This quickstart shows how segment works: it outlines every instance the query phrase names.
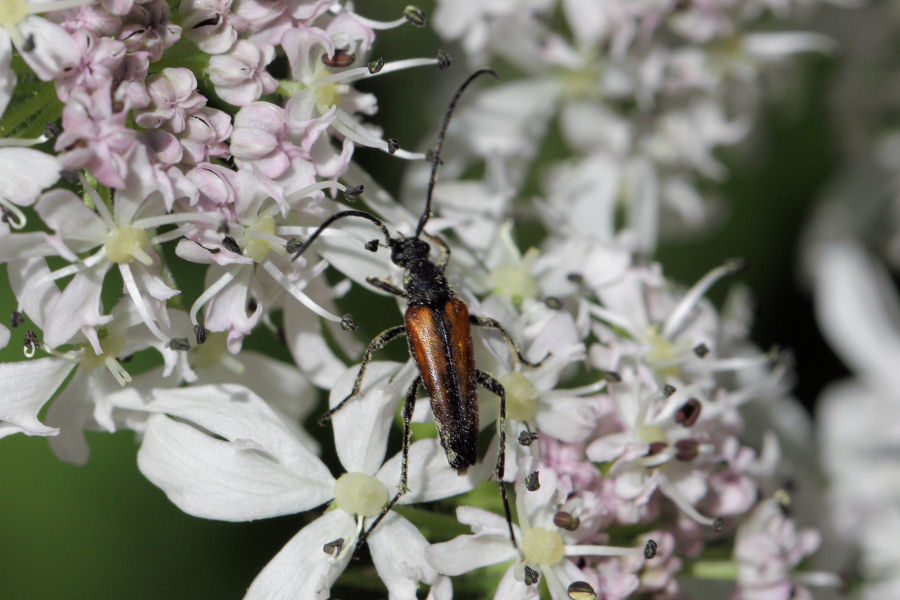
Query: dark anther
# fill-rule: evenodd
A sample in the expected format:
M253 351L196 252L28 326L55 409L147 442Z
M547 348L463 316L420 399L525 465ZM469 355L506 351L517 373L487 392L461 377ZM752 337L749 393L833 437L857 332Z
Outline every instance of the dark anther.
M190 349L190 345L187 338L173 338L168 342L168 347L174 350L178 350L185 351Z
M26 347L35 348L41 344L38 338L36 333L32 330L28 330L25 334L23 341L23 345Z
M199 22L191 28L197 30L198 29L203 27L210 26L215 27L220 23L221 15L217 14L212 17L203 21Z
M699 445L697 441L692 439L683 439L677 441L674 445L677 451L675 457L678 460L687 462L696 458L699 452Z
M603 379L611 383L620 383L622 380L620 374L614 371L602 371L602 379Z
M204 343L207 339L208 331L203 325L198 324L194 326L193 331L195 336L196 342L199 345Z
M667 443L662 441L657 441L649 444L648 450L646 456L652 456L657 454L663 451L667 447Z
M518 435L518 441L520 445L525 446L529 446L538 439L538 433L524 430Z
M744 258L734 258L726 261L726 266L732 274L736 274L745 271L748 267L748 261Z
M303 247L303 243L300 239L296 238L292 238L287 241L286 246L287 253L294 254L299 251Z
M676 389L673 385L669 384L665 384L663 387L662 391L663 395L667 398L671 397L677 390Z
M384 64L384 60L382 57L378 57L378 58L374 60L369 62L367 66L370 74L375 74L379 72L383 68Z
M60 126L55 122L48 122L45 126L44 135L49 138L53 138L60 134Z
M563 306L562 302L558 297L549 296L544 299L544 304L549 308L553 310L560 310Z
M700 358L704 358L709 352L709 348L703 342L693 348L693 352Z
M392 155L396 153L396 152L400 147L399 141L394 138L387 138L386 141L387 145L388 153Z
M434 163L436 153L434 148L429 148L426 152L426 161L432 163ZM443 166L443 160L440 160L438 164Z
M557 511L553 517L553 521L556 526L569 531L575 531L580 525L580 519L570 513L563 511Z
M323 552L330 555L335 556L340 552L343 547L344 543L344 538L339 538L334 540L323 545Z
M675 422L685 427L692 427L696 422L700 415L702 406L699 400L695 398L690 398L675 412Z
M324 64L330 67L337 67L335 68L347 67L355 61L355 56L342 49L336 49L330 58L327 54L323 54L321 59Z
M450 67L452 63L452 60L449 54L444 51L439 49L435 52L435 57L438 61L438 66L439 70L444 70Z
M579 273L575 272L571 272L566 275L567 280L575 284L579 285L583 284L584 280L583 275Z
M235 239L229 236L225 236L222 242L222 246L226 249L236 254L240 254L241 250Z
M79 183L79 175L78 171L72 170L62 170L60 173L60 178L68 183Z
M120 363L125 364L131 362L134 356L134 354L133 353L124 356L117 359Z
M540 488L539 473L538 471L534 471L528 475L525 479L525 486L528 491L535 491Z
M646 544L643 551L644 558L649 560L655 557L658 549L658 545L653 539L649 539Z
M712 527L715 532L722 532L725 527L725 520L720 516L715 518Z
M6 208L0 205L0 213L2 213L2 217L0 217L0 221L5 223L9 223L13 221L14 217L13 213Z
M595 600L597 597L596 593L592 586L587 582L583 581L575 581L568 586L567 591L568 597L573 600Z
M286 332L284 327L279 327L272 333L273 337L279 345L286 345Z
M358 329L358 325L350 314L346 314L342 316L340 324L342 329L346 331L354 331Z
M379 247L379 239L374 239L369 241L365 245L365 249L371 252L376 252Z
M343 195L345 200L349 202L354 202L358 196L362 194L364 190L364 187L361 183L360 185L349 187L343 191Z
M11 312L10 323L10 327L14 329L18 327L24 323L25 319L24 314L15 310Z
M713 467L713 471L717 473L722 473L728 470L730 464L727 459L722 459L717 461Z
M524 583L527 585L533 585L539 582L539 573L527 565L525 565L524 570Z
M412 5L407 5L403 10L403 15L409 23L417 27L424 27L426 23L426 16L423 10L416 6Z
M22 46L22 52L30 52L34 50L36 46L35 42L35 38L33 34L30 34L25 40Z

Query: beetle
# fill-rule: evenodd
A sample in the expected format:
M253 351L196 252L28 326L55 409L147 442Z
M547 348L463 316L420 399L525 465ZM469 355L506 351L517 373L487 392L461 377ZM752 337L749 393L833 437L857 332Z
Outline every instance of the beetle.
M514 361L532 367L538 367L547 357L536 363L529 362L519 350L508 331L496 320L469 314L466 304L451 289L445 275L451 251L443 240L423 231L431 215L432 198L441 149L449 122L458 101L465 89L479 76L486 74L498 77L492 69L481 69L470 75L457 90L445 113L431 160L431 171L424 210L412 237L391 236L387 226L373 214L359 210L347 210L336 213L324 221L297 250L293 260L303 254L321 233L339 219L354 217L368 220L382 230L392 263L404 269L402 289L383 279L368 277L367 282L376 288L406 299L405 324L385 330L369 343L351 392L324 415L320 422L329 418L359 393L367 366L375 352L391 341L405 335L419 373L406 394L402 416L404 425L400 484L396 493L359 539L358 548L407 490L408 454L411 439L410 424L419 388L423 386L429 396L440 441L450 465L461 475L477 462L479 423L479 413L476 386L481 385L501 398L498 423L500 446L494 474L499 483L511 541L516 544L508 498L503 481L506 437L506 393L498 379L476 368L471 335L471 325L498 330L513 351ZM435 262L430 257L431 245L421 237L428 238L440 246L442 256ZM367 250L376 251L380 245L378 239L366 243Z

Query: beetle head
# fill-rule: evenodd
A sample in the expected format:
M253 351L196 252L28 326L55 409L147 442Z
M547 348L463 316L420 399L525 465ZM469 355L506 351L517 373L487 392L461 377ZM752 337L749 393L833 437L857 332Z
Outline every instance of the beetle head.
M394 264L402 267L407 268L412 264L418 262L427 261L430 250L429 243L417 238L413 237L411 238L404 238L396 240L392 240L391 247L391 259Z

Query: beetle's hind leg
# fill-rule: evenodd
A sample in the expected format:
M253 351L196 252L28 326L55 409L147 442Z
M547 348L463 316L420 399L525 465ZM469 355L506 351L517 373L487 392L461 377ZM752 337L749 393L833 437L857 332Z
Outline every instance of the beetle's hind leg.
M403 415L404 428L403 432L402 451L401 474L398 489L394 496L385 506L379 515L374 519L370 525L360 536L357 542L357 550L362 546L369 535L399 500L402 495L409 491L408 486L408 457L411 438L411 421L414 410L418 389L423 381L419 375L413 382L407 393L404 405Z
M514 547L518 548L513 528L511 510L505 484L503 480L505 468L506 430L506 397L505 390L502 384L492 376L480 370L476 370L476 380L485 388L500 397L500 411L498 420L499 444L498 460L495 469L495 473L500 489L506 519L510 537Z
M374 353L389 342L406 332L405 326L395 326L384 331L375 338L370 343L365 352L356 378L351 392L336 405L320 417L318 421L320 425L324 425L325 421L330 419L332 415L342 408L352 397L358 395L366 369Z
M530 361L523 355L507 330L496 320L492 318L470 315L469 320L470 324L476 326L494 329L500 332L507 344L513 352L516 362L534 368L541 366L545 360L551 356L549 352L539 361L535 363Z

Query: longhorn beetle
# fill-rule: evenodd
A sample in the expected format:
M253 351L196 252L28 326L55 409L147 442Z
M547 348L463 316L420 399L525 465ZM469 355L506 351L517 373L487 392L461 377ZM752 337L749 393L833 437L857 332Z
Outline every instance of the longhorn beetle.
M326 228L339 219L353 217L367 219L381 229L391 253L391 261L405 270L402 289L387 281L373 277L366 278L372 286L406 299L405 324L387 329L375 338L366 349L351 392L321 418L326 420L359 393L366 368L374 353L390 341L405 335L419 372L406 395L403 412L402 470L399 488L394 496L359 539L358 548L407 490L408 454L410 442L410 424L419 387L423 386L429 395L440 441L450 465L461 475L477 462L479 419L476 385L479 384L500 397L500 415L498 421L500 444L495 474L499 484L511 540L515 546L509 502L503 480L505 456L506 404L505 390L498 380L475 367L470 327L474 325L498 330L513 351L514 360L532 367L541 364L529 362L521 353L504 327L494 319L470 315L466 305L449 287L445 274L451 251L444 241L423 231L431 213L432 196L441 149L449 122L459 98L472 81L483 74L498 75L490 69L482 69L469 76L457 90L446 110L433 154L425 206L413 237L392 237L386 225L370 212L349 210L336 213L324 221L297 250L294 259L300 256ZM429 258L430 245L419 236L428 237L441 247L442 255L436 263ZM376 251L379 244L377 239L366 244L367 250Z

